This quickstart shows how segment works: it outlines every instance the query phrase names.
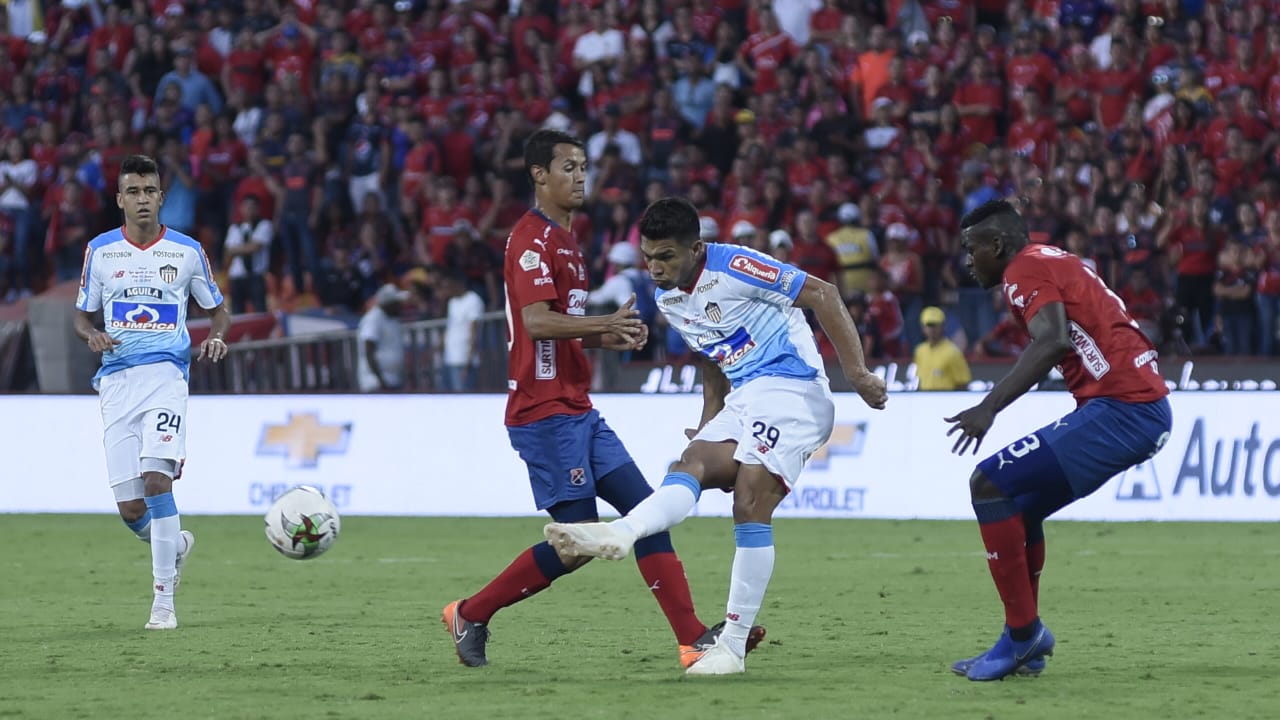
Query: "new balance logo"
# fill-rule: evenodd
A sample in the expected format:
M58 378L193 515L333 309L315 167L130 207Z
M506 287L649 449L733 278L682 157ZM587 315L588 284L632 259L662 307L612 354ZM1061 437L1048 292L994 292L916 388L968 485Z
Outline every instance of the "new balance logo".
M986 552L986 556L988 560L999 560L998 552Z
M649 588L651 591L656 592L660 589L660 579L654 582Z
M730 621L737 622L740 618L739 614L730 612L726 614L726 619Z

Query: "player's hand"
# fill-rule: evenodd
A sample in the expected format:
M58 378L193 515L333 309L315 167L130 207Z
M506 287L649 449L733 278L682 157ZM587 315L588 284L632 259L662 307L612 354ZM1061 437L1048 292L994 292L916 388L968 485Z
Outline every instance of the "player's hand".
M218 337L209 337L202 342L200 346L200 350L197 360L201 360L207 357L211 361L216 363L225 357L228 352L228 347L226 342Z
M104 331L94 330L89 336L87 340L88 347L92 352L97 353L107 352L112 350L122 342Z
M944 421L954 424L947 433L948 438L959 430L960 435L956 440L952 452L959 455L964 455L968 450L971 443L973 447L973 454L977 453L986 434L994 423L995 413L985 402L959 413L952 417L944 418Z
M644 323L640 320L638 311L634 307L636 297L634 292L619 309L606 317L608 328L607 332L617 334L634 340L640 336L642 331L647 332Z
M884 409L887 402L887 387L884 379L868 370L864 370L852 375L846 375L847 379L866 404L875 409Z
M622 352L636 350L644 347L648 338L648 328L642 325L639 335L625 335L611 332L602 334L600 340L600 348Z

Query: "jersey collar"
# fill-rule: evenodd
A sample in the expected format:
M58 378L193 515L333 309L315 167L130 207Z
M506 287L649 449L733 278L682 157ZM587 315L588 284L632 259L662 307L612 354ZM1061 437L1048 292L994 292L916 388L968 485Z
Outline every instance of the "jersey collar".
M705 270L706 262L706 257L704 253L704 256L700 263L691 283L688 287L680 287L679 289L687 294L692 294L696 286L698 281Z
M149 249L163 239L167 231L167 225L161 225L158 234L151 242L144 245L140 245L134 242L127 234L126 227L122 224L120 231L125 240L135 247L136 249L144 251Z

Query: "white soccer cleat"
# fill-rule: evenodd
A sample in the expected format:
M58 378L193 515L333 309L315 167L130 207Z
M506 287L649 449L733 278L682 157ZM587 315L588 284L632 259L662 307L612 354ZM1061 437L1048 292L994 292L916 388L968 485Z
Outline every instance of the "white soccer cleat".
M723 675L740 674L745 672L745 663L744 658L737 656L726 646L718 641L685 671L687 675Z
M595 522L593 523L551 523L545 526L544 534L549 543L558 551L566 554L578 556L598 557L613 560L623 560L631 551L636 539L618 530L611 523Z
M176 590L180 582L182 572L185 561L190 554L194 547L194 534L187 530L182 530L180 534L186 543L185 550L177 554L175 565L175 573L172 584L175 590Z
M175 611L171 608L157 607L153 606L149 621L144 628L148 630L167 630L176 629L178 625Z

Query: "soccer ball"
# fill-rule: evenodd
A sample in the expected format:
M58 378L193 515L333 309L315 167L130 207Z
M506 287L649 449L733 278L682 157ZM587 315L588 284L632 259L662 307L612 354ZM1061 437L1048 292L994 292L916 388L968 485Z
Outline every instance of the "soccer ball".
M300 485L281 494L273 503L264 517L266 535L274 548L288 558L301 560L314 558L324 553L335 543L340 531L340 518L334 504L318 489L310 486Z

